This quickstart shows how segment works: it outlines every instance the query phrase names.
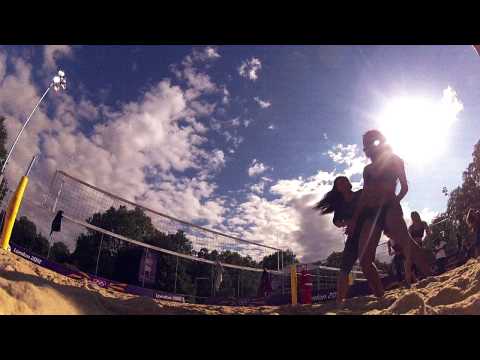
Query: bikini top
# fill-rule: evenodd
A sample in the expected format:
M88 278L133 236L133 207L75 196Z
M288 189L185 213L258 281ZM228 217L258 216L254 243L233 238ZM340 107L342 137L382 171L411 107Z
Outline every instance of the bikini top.
M395 155L393 155L389 158L382 161L386 162L383 164L376 164L375 168L369 167L370 171L364 173L364 182L392 182L396 183L398 176L397 170L395 166L395 162L399 160L403 161ZM374 175L375 172L379 173Z

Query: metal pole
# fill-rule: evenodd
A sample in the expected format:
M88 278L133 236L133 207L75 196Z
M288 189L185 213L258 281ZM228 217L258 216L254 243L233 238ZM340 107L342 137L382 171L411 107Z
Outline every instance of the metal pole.
M214 266L212 263L211 280L211 296L215 296L214 279Z
M2 166L0 173L0 184L2 180L3 181L4 174L6 166L18 141L25 128L29 122L32 116L40 104L43 99L47 94L51 87L52 87L53 83L51 83L30 114L20 130L15 139L12 145Z
M32 159L26 173L25 172L25 177L28 177L30 172L33 167L34 164L37 157L37 155L34 155Z
M237 297L240 297L240 270L238 270L237 283Z
M146 266L145 267L148 255L148 248L146 248L145 255L143 276L142 283L142 287L144 287L145 280Z
M99 249L97 257L96 265L95 274L97 277L98 271L99 261L102 248L104 234L102 232L100 244L99 247Z
M178 265L179 257L177 256L176 266L175 270L175 274L174 289L174 294L178 293L177 292L177 275Z
M50 252L52 245L50 243L53 236L53 232L52 232L49 237L48 241L48 245L49 245L48 247L47 258L46 258L48 261Z
M52 212L54 213L56 209L59 198L63 189L64 182L63 180L60 186L60 188L57 194L54 204L52 208Z

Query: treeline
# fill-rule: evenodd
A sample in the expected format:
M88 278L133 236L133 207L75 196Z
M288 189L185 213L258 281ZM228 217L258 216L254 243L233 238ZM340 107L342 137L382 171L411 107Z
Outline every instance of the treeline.
M465 217L469 208L480 208L480 139L474 146L472 156L472 160L462 175L462 184L447 194L448 198L447 209L434 218L432 223L436 223L445 220L437 225L431 227L432 235L426 238L425 245L429 248L433 248L435 240L444 239L447 243L447 253L455 253L458 249L458 239L463 242L472 236L465 221Z

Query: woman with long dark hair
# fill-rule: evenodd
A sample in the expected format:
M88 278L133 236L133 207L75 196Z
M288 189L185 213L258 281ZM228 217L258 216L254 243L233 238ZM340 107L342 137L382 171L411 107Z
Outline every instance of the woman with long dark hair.
M423 275L431 275L431 267L426 256L414 242L409 233L404 219L400 202L408 192L408 187L403 160L394 154L382 133L377 130L370 130L363 135L363 144L365 154L372 162L364 168L363 176L364 184L364 189L350 226L346 232L352 234L359 231L360 235L359 244L359 258L362 269L376 297L382 297L384 293L383 286L374 263L376 251L382 231L388 232L388 236L397 243L405 259L405 277L406 285L410 286L412 278L412 264L416 265ZM398 180L401 186L399 194L395 194ZM357 229L358 225L362 229Z
M317 203L314 209L320 210L322 215L330 213L334 213L333 224L340 228L345 228L349 226L357 203L360 197L362 190L352 191L352 185L346 176L338 176L334 181L332 190L325 194L322 200ZM352 269L354 264L358 257L358 233L347 237L343 253L340 271L337 281L337 304L341 305L344 301L346 297L348 289L348 276Z
M409 227L408 230L412 238L417 244L419 247L423 247L423 238L425 234L426 233L428 237L431 233L431 232L426 222L422 220L420 215L417 211L413 211L412 213L411 211L411 217L412 223Z

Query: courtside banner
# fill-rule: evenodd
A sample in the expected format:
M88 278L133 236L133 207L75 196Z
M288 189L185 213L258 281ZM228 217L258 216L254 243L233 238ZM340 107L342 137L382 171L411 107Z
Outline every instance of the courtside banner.
M24 248L10 242L11 252L28 260L38 265L78 281L86 280L100 287L121 292L139 296L150 297L154 299L158 299L181 302L185 302L185 298L180 295L145 288L113 281L89 274L51 261L39 256Z

